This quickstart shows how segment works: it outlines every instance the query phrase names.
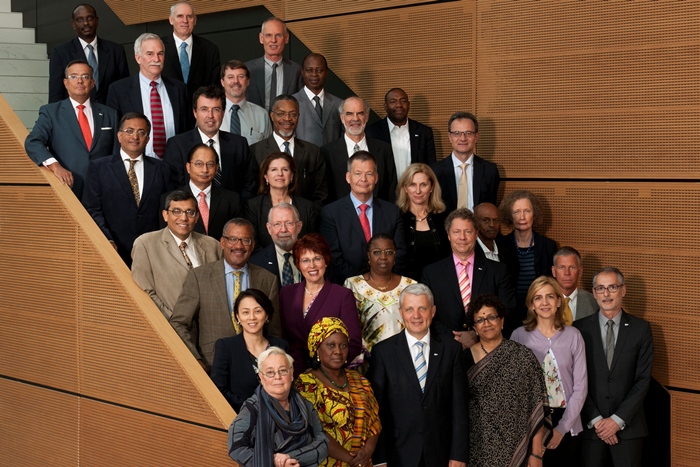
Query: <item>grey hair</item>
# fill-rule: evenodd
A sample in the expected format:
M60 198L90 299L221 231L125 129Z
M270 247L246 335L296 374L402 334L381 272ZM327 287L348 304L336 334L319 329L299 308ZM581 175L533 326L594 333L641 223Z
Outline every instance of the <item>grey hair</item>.
M162 39L157 35L152 33L143 33L135 40L134 45L134 54L141 56L141 49L143 41L152 40L158 40L163 45Z
M581 263L582 261L580 253L574 248L569 246L564 246L555 253L553 257L553 264L556 263L556 259L559 257L568 257L573 256L577 258L577 263L578 267L581 267Z
M371 108L368 101L364 99L362 99L357 96L351 96L342 101L338 108L338 111L340 115L342 115L346 101L350 99L359 99L364 103L365 111L368 115L370 113L371 109Z
M178 1L170 7L170 16L172 17L174 14L176 7L180 5L189 5L192 10L193 14L197 15L196 14L195 8L190 2L186 1Z
M267 23L271 22L276 21L282 24L284 29L285 34L288 34L288 31L285 22L280 19L276 17L270 17L263 22L261 26L261 30L260 33L263 34L264 32L264 27Z
M273 355L281 355L286 357L290 369L293 365L294 359L281 348L275 346L271 346L260 354L258 358L257 368L257 372L261 374L261 370L267 358Z
M612 273L616 274L619 282L619 286L625 285L624 277L622 273L618 268L614 267L604 267L596 272L593 277L592 281L593 287L595 287L597 278L599 274L604 273Z
M287 209L293 211L294 217L297 222L300 221L300 215L296 207L291 204L292 203L283 202L274 206L268 211L267 222L271 224L271 214L274 209Z
M423 295L428 297L431 308L434 304L434 297L432 292L428 286L424 284L420 283L416 283L408 286L400 293L399 300L400 307L404 306L403 305L403 300L405 295L412 295L416 296Z

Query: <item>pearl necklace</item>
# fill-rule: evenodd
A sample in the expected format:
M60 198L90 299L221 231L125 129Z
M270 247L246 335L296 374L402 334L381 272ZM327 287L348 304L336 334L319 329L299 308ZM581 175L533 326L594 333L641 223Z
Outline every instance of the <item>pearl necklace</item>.
M312 292L309 291L307 287L304 287L305 292L312 297L313 297L318 294L323 287L317 291L312 293Z

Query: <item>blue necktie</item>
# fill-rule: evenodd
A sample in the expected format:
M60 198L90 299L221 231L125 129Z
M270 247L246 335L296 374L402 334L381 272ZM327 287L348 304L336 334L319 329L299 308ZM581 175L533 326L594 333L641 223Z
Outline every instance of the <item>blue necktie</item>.
M292 253L284 253L284 261L282 273L282 286L290 285L294 283L294 279L290 261L289 260Z
M291 155L290 149L289 146L290 145L289 142L285 142L283 143L284 147L284 152L287 154Z
M422 392L424 392L426 380L427 372L427 367L426 362L423 351L424 342L419 341L414 344L418 346L419 352L416 357L414 361L414 367L415 367L418 380Z
M237 135L241 136L241 128L240 121L238 113L240 106L234 103L231 108L230 132Z
M92 75L95 83L95 90L99 89L99 77L98 64L94 53L94 49L92 45L88 44L87 46L88 50L88 54L87 58L88 64L92 67L93 71Z
M180 63L184 82L187 83L190 69L190 65L186 49L188 44L186 42L182 42L180 46Z

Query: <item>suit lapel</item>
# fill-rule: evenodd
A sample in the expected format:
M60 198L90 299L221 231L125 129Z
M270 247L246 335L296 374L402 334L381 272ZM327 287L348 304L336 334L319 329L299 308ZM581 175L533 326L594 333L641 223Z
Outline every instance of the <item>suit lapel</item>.
M77 117L71 103L70 99L65 99L61 104L61 111L63 115L68 126L70 127L78 141L80 141L83 147L89 152L90 148L87 148L87 146L78 122Z
M326 282L316 298L312 304L304 320L307 326L307 329L309 329L323 316L319 316L322 311L323 311L325 302L329 297L331 286L330 282L326 281ZM303 295L302 297L302 304L303 302Z
M380 166L378 156L380 153L379 149L376 146L373 139L369 138L366 138L367 147L369 152L374 155L377 160L377 174L379 178L379 182L374 185L373 194L376 200L378 196L379 187L381 182L388 174L384 173L383 166ZM393 164L393 160L390 162Z
M176 261L179 264L185 269L189 269L189 268L179 247L174 238L167 227L163 231L162 240L166 246L166 250ZM205 264L203 260L201 264Z
M394 349L397 360L408 376L409 381L411 381L411 385L418 393L422 393L416 374L415 367L412 360L405 333L403 330L399 335L399 337L395 342ZM429 373L430 371L430 364L429 366ZM426 383L426 389L427 387L427 381Z
M324 94L323 116L323 120L322 127L326 127L325 126L332 114L337 113L337 109L338 105L335 99L326 92ZM311 109L313 111L312 114L316 112Z
M144 112L143 106L141 98L140 81L140 75L136 74L131 80L131 85L129 89L129 98L131 102L131 107L136 111Z
M164 41L165 47L166 61L174 64L172 68L176 73L178 80L184 81L180 65L179 58L176 46L174 40L171 35L166 36ZM192 56L194 61L194 50ZM192 70L192 66L189 68Z
M120 154L116 154L111 164L111 169L113 172L115 179L122 188L127 196L127 198L134 208L137 208L131 185L128 179L128 175L123 161Z
M216 215L221 203L221 198L220 191L218 187L216 187L212 184L210 200L209 219L209 225L211 225L211 221Z
M459 287L459 281L457 275L456 269L454 265L452 253L447 258L442 261L445 267L444 270L444 278L447 284L448 289L452 291L458 303L462 304L462 300ZM464 311L462 306L461 313L465 312ZM476 266L475 264L474 270L476 270Z
M409 129L408 127L409 132L411 153L411 162L414 163L418 162L419 144L419 139L420 137L416 129L416 125L413 120L409 119L408 121Z
M289 60L283 59L282 63L283 75L283 93L289 94L289 88L291 81L292 75L292 71Z
M346 213L354 230L356 235L360 238L365 239L364 232L360 223L358 214L357 214L354 206L348 194L345 198L345 207ZM374 219L374 213L373 215L373 221ZM376 197L375 202L376 204Z
M483 200L480 199L479 195L481 191L481 183L484 177L484 165L480 159L479 160L475 154L474 158L473 169L472 185L471 189L472 189L473 200L475 205L480 204Z
M229 178L233 169L233 155L229 156L229 152L227 151L230 141L229 134L225 132L219 131L219 145L220 155L222 167L222 184L226 187L226 182ZM193 132L197 133L197 137L199 137L199 133L196 128Z
M156 168L153 162L150 158L144 154L142 157L142 161L144 165L144 171L142 192L141 199L139 206L143 206L145 204L144 202L149 196L154 183Z
M98 69L101 83L102 81L108 74L107 65L111 62L111 58L112 50L104 46L104 41L99 39L98 40L98 47L97 47L100 59L99 58Z
M93 137L91 150L96 147L99 139L102 134L102 130L101 129L103 124L104 116L102 112L102 108L97 104L92 105L93 125Z
M474 263L471 281L471 296L474 297L479 294L481 285L486 272L487 266L482 258L475 254L475 258ZM478 245L475 247L480 248ZM461 294L460 299L461 301Z
M596 364L601 368L607 368L607 362L605 352L605 346L602 339L600 326L599 323L599 312L594 314L589 318L587 318L593 340L593 348L594 356L598 361Z
M219 260L216 267L212 267L209 271L209 282L216 297L218 303L216 308L228 318L225 322L227 322L227 327L229 330L229 335L235 335L235 330L232 323L230 311L231 307L229 303L226 287L224 260ZM249 269L251 276L250 280L252 288L253 278L253 272Z
M161 76L162 80L170 101L173 111L173 116L174 118L176 131L179 130L177 122L180 121L180 112L186 110L178 108L180 103L177 97L178 97L175 91L175 87L172 83L168 81L167 77ZM191 70L193 69L191 66Z
M297 179L301 178L300 175L304 166L306 156L306 152L303 143L300 144L300 140L295 137L294 140L294 152L293 157L295 161L297 169Z
M191 58L190 63L190 71L189 75L188 80L195 74L198 69L200 65L200 59L203 55L203 48L201 43L196 36L193 35L192 50Z
M431 338L429 355L427 356L428 366L428 370L424 394L428 392L437 375L443 354L444 346L442 342L439 338L436 333L431 333Z
M631 331L631 328L629 316L623 311L621 311L622 314L620 322L620 327L618 331L617 339L610 368L611 372L615 367L625 346L626 341Z

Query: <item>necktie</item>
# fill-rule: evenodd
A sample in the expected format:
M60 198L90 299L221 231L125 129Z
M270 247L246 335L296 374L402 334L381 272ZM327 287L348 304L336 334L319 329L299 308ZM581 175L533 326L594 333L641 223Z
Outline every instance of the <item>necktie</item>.
M268 108L269 110L272 102L277 95L277 73L276 71L278 66L276 63L272 65L271 82L269 97Z
M241 292L241 277L242 271L233 271L234 276L234 287L232 301L232 306L231 308L233 311L236 299ZM232 310L231 316L234 329L236 334L240 334L242 330L240 326L236 321L235 314Z
M471 294L471 286L469 277L467 272L467 268L470 263L468 262L460 262L462 269L459 276L459 283L460 293L465 312L470 302Z
M209 208L206 202L206 194L200 190L199 196L199 200L198 205L205 231L208 235Z
M468 183L466 170L467 170L468 163L464 163L459 165L462 169L462 173L459 180L458 187L458 201L457 206L460 208L468 208Z
M573 316L572 311L569 304L571 299L569 297L565 297L564 299L565 303L564 316L564 320L566 325L571 326L573 322Z
M164 154L166 145L166 135L163 110L159 93L157 89L158 84L155 80L150 82L151 87L150 98L153 148L155 154L160 158L162 158Z
M318 96L314 96L313 101L314 99L315 105L315 109L318 116L322 123L323 121L323 110L321 106L320 98Z
M187 247L187 243L184 241L180 243L179 247L187 264L190 269L194 266L193 265L186 251Z
M366 212L370 205L365 204L361 204L359 207L361 211L359 217L362 229L364 233L366 242L369 242L371 235L371 230L368 217Z
M138 181L135 171L134 166L138 161L133 159L129 159L128 161L130 165L128 171L128 178L131 186L135 201L138 207L140 203L140 193Z
M221 165L219 162L218 166L216 174L215 172L214 180L214 184L217 188L222 186L222 176ZM216 151L214 147L214 143L215 143L213 139L209 139L207 142L208 146L215 150ZM217 156L218 158L218 153Z
M289 142L284 142L283 144L284 148L284 152L287 154L291 155L291 153L289 147Z
M613 320L609 320L606 324L607 329L606 334L606 356L608 368L610 369L613 358L614 352L614 333L613 329L615 324Z
M235 134L241 136L241 130L240 121L238 113L240 106L234 103L231 108L230 132L230 133Z
M294 279L290 261L289 260L292 253L284 253L284 261L282 273L282 286L290 285L294 283Z
M97 60L95 55L93 46L90 44L87 45L88 50L87 61L93 70L92 74L95 85L95 90L99 89L99 73Z
M360 148L358 144L356 143L353 148L353 154L361 150L360 149Z
M415 343L418 349L418 353L414 360L414 365L419 384L422 392L424 392L427 373L427 367L425 357L423 351L424 342L419 341Z
M188 56L187 51L187 42L182 42L180 46L180 64L182 72L184 82L187 83L190 69L190 65Z
M83 109L86 107L82 104L77 106L78 110L78 117L79 125L87 147L88 151L91 149L92 141L92 135L87 117Z

